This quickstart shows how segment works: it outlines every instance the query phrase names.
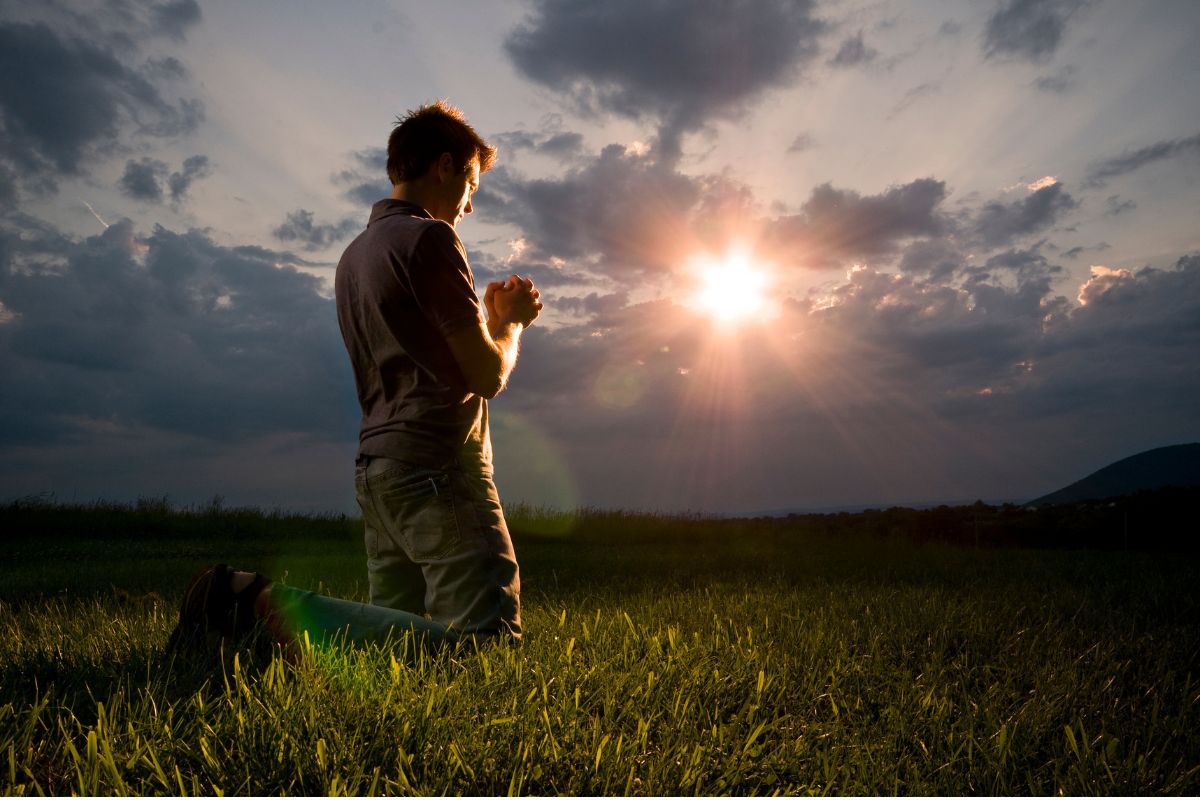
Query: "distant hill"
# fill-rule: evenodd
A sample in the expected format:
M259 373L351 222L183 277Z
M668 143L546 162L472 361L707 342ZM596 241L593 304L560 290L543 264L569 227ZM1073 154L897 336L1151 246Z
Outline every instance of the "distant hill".
M1143 452L1118 461L1093 473L1082 479L1056 491L1031 501L1026 505L1037 506L1064 504L1131 494L1144 490L1151 490L1169 486L1200 486L1200 442L1163 447Z

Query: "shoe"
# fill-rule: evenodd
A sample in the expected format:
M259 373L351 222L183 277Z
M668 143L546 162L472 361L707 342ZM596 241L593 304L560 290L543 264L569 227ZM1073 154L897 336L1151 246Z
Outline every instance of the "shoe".
M167 649L173 649L187 643L199 643L215 632L225 643L238 644L254 631L258 620L254 612L255 602L259 595L271 582L266 576L256 573L251 583L239 592L233 592L232 583L235 570L224 563L202 568L185 589L178 622L168 642Z

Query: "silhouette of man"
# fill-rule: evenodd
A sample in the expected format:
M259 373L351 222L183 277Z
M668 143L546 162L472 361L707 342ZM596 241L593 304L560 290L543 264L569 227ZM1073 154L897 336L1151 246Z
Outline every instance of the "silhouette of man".
M400 120L389 137L387 171L394 188L390 197L374 204L367 227L346 249L336 269L335 290L339 324L353 368L362 415L355 480L357 499L364 517L371 604L423 616L462 635L521 637L518 567L494 481L487 401L503 389L517 361L521 332L538 318L542 305L532 281L515 275L487 286L481 307L467 256L454 228L472 210L471 197L495 159L495 150L479 136L455 107L441 101L419 108Z

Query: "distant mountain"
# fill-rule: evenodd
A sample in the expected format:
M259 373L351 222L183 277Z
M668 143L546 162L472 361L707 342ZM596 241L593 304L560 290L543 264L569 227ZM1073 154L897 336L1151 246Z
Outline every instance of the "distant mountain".
M1163 447L1143 452L1118 461L1091 474L1079 481L1032 501L1027 504L1033 506L1057 505L1131 494L1139 491L1156 489L1168 486L1200 486L1200 442Z

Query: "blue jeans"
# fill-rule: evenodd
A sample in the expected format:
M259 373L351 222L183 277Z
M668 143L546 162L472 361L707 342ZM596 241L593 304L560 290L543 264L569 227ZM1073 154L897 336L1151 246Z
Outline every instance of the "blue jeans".
M521 637L519 569L495 485L487 472L457 468L433 469L386 458L362 458L356 469L356 495L364 518L371 605L427 618L461 635Z

